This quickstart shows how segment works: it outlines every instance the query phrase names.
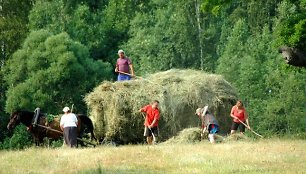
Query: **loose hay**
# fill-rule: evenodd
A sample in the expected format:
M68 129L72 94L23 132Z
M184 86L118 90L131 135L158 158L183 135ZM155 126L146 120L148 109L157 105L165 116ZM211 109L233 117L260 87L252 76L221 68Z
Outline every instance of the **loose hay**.
M135 143L143 141L143 115L137 112L140 108L155 99L160 101L161 120L160 121L160 136L163 141L177 134L177 132L185 128L201 126L199 120L194 114L196 107L202 107L207 103L209 106L209 110L213 112L220 124L221 132L228 132L230 128L231 120L229 116L230 109L237 99L236 93L232 86L219 75L208 74L201 71L191 70L181 70L173 69L168 71L156 73L148 76L144 79L138 79L129 81L117 82L112 83L108 81L103 82L84 98L90 111L90 115L94 123L95 128L95 132L98 138L116 141L123 143Z
M200 142L201 141L207 141L208 143L208 133L206 132L202 138L201 140L201 129L197 127L193 127L195 128L188 128L184 129L178 133L178 135L171 138L164 142L163 144L186 144L191 143L191 144ZM218 143L220 143L224 141L226 139L222 136L217 134L215 134L215 141Z
M167 140L164 144L177 144L192 143L196 143L201 141L201 129L199 128L187 128L180 131L178 135L171 138Z

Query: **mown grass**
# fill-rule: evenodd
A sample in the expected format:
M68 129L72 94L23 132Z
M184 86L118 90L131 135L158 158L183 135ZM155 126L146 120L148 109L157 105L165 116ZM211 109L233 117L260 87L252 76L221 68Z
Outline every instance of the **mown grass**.
M0 151L0 173L82 173L86 174L97 173L279 173L306 173L306 140L291 140L269 139L271 140L229 142L212 145L205 141L197 144L162 144L153 146L139 145L131 145L115 147L109 146L101 146L97 148L78 149L62 148L57 149L37 148L31 148L21 151Z

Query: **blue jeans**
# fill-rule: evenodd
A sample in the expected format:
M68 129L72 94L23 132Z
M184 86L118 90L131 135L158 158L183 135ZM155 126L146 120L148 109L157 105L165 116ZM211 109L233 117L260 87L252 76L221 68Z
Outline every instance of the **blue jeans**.
M130 80L132 78L128 75L124 74L119 74L117 80L120 81Z

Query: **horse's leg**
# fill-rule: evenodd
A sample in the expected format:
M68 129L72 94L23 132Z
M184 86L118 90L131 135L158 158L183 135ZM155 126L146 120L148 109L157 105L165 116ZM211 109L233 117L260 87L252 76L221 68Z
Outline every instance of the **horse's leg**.
M78 143L77 144L77 148L80 143L81 147L84 147L85 145L83 141L77 141ZM82 139L82 132L79 132L78 136L76 136L80 139Z
M42 145L44 141L43 140L44 137L40 136L39 137L38 141L40 146L41 145Z
M37 137L35 136L33 136L33 141L34 139L35 146L39 146L39 142Z
M41 146L39 145L43 144L43 139L40 137L35 137L34 140L36 146Z
M97 141L97 140L94 134L93 129L90 130L91 136L91 140L95 139L93 140Z

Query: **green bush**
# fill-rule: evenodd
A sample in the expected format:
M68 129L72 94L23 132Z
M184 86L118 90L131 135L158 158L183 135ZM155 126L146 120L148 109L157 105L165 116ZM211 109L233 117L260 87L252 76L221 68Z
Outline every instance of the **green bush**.
M14 130L13 136L12 137L8 137L4 139L4 140L0 145L0 149L11 149L9 150L23 149L31 146L33 142L31 135L26 131L26 127L23 125L18 125Z

